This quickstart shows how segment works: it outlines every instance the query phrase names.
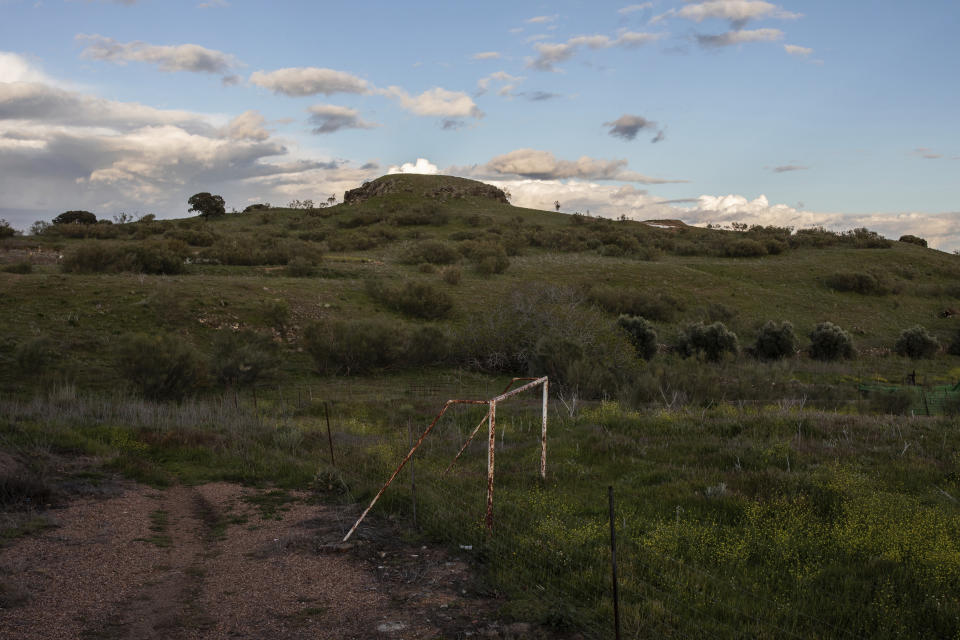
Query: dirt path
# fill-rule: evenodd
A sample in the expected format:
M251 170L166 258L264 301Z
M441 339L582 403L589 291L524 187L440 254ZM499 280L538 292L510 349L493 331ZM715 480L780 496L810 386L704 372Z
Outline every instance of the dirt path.
M79 500L53 512L58 526L0 549L0 574L29 596L22 605L0 610L0 638L112 640L166 638L200 639L239 638L390 638L529 637L526 625L503 627L494 623L495 604L470 593L471 580L466 563L439 550L405 545L382 535L345 551L328 546L348 527L351 514L334 507L308 504L304 494L261 491L223 483L156 490L129 483L114 497Z

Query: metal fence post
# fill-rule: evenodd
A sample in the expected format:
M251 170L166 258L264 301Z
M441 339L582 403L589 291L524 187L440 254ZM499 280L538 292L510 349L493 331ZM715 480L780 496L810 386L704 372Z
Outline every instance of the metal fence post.
M496 421L495 417L496 411L496 401L491 401L489 406L488 423L488 460L487 479L488 485L486 515L486 525L488 532L492 532L493 524L493 502L494 480L495 440Z
M546 458L547 436L548 395L548 381L544 380L542 387L542 424L541 447L541 458L540 471L541 479L546 480Z

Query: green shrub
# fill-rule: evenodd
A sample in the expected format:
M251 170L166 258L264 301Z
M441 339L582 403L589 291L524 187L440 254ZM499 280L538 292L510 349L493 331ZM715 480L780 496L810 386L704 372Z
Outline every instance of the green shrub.
M390 286L376 280L367 280L366 289L371 298L391 309L411 317L426 319L439 319L448 316L453 308L453 301L449 294L427 282L408 281L396 286Z
M25 373L32 374L42 373L55 358L56 353L54 341L47 336L39 336L21 343L14 349L14 357L20 370Z
M261 306L265 326L273 330L285 340L291 316L291 311L288 303L282 299L264 301Z
M846 331L830 322L823 322L816 325L809 335L811 342L809 349L810 357L818 360L829 361L854 358L856 354L851 336Z
M471 315L457 333L453 348L461 362L469 368L487 372L508 372L517 375L541 375L552 370L551 385L559 389L576 389L581 396L594 398L616 395L631 385L639 369L638 363L626 335L611 319L592 307L573 289L539 284L528 284L514 289L497 299L481 314Z
M418 326L409 332L404 351L404 361L407 366L427 366L440 364L449 361L451 357L450 344L450 336L437 326Z
M947 354L953 355L960 356L960 329L954 335L954 336L947 348Z
M266 210L270 208L270 204L262 203L257 203L246 206L241 213L249 213Z
M158 274L179 274L185 271L184 258L173 250L158 245L109 245L98 242L91 242L81 246L64 258L61 268L67 273L96 273L129 271L137 273Z
M390 218L390 223L399 226L410 226L421 225L442 226L448 223L449 218L448 214L444 212L438 203L432 202L428 202L397 214Z
M797 348L797 341L792 324L787 321L778 324L772 321L767 321L761 328L758 334L756 342L753 348L753 355L762 360L775 360L794 355Z
M723 255L729 257L757 257L767 255L768 251L765 245L755 240L749 239L740 239L724 244L723 249Z
M327 374L342 373L346 375L365 373L388 367L397 363L405 352L406 334L402 329L398 330L398 324L381 319L369 318L350 321L340 320L328 320L309 325L304 332L303 341L304 350L311 355L318 371Z
M0 239L8 238L13 236L18 235L19 232L10 225L8 221L4 219L0 219Z
M220 332L214 341L211 369L218 382L233 386L246 386L273 375L280 363L279 345L269 337L249 330L236 332L225 330Z
M890 292L890 288L885 282L883 278L871 273L837 272L825 278L825 282L829 288L841 292L853 292L865 295L884 295Z
M440 241L432 240L425 240L412 245L402 252L400 256L400 261L405 264L416 264L427 263L437 265L448 265L457 262L460 258L460 254L455 248L448 244Z
M708 325L698 322L689 325L679 334L676 346L678 352L687 357L702 354L706 360L715 362L721 360L726 353L737 354L739 350L737 336L726 328L723 323L718 322Z
M206 364L192 345L175 334L146 335L137 333L121 336L116 356L116 364L119 374L145 397L158 400L179 400L198 391L206 381L207 373Z
M618 325L626 331L639 356L646 360L652 359L656 354L658 349L657 334L652 324L642 317L623 314L618 319Z
M908 357L912 359L929 358L933 358L939 349L940 344L936 337L932 336L924 327L918 325L902 331L894 347L894 351L900 355Z
M25 275L33 272L33 265L29 262L23 261L6 265L4 265L0 270L1 271L8 273Z
M315 263L306 257L298 256L288 262L284 270L286 275L292 277L311 277L315 275L317 271Z
M460 244L460 251L469 258L476 271L482 275L490 275L502 273L509 267L510 263L505 247L497 240L488 240L486 241L465 241Z
M888 391L879 391L871 392L868 399L868 407L871 412L882 414L897 415L907 415L911 412L911 408L913 404L913 395L908 388Z
M909 243L917 245L923 247L929 246L926 240L920 237L907 234L909 235L904 235L899 238L899 242Z
M462 272L459 266L446 266L441 273L441 277L446 284L454 285L458 285L462 278Z
M666 322L673 320L681 304L670 296L662 294L651 295L639 290L622 287L600 286L590 287L587 293L588 299L602 309L611 313L640 316L653 321Z
M224 199L218 195L214 195L208 192L201 192L191 196L188 200L190 207L187 211L197 211L201 217L210 218L223 216L226 212Z
M193 228L166 232L166 235L174 239L179 240L191 246L206 247L212 246L219 238L217 234L201 229L191 229Z

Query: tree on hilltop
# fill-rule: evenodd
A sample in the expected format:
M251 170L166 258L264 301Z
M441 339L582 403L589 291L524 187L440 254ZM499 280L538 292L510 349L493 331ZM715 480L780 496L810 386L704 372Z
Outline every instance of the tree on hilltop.
M97 222L96 215L88 211L78 210L67 211L57 216L52 220L53 224L93 224Z
M223 216L226 212L224 199L219 195L213 195L207 192L203 192L192 195L188 200L188 204L192 205L188 211L196 211L202 216L206 218Z

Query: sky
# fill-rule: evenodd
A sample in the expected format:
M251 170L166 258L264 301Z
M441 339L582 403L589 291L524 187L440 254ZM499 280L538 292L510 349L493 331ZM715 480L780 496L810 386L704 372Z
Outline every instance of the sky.
M741 223L843 229L865 226L891 238L913 233L944 252L960 249L960 5L956 0L887 1L654 0L650 2L323 2L216 0L0 0L0 216L21 230L66 210L86 209L108 219L121 213L167 218L188 216L187 198L201 190L221 194L231 209L258 202L319 201L392 171L436 172L483 180L508 189L516 205L599 215L643 220L673 218L698 225Z

